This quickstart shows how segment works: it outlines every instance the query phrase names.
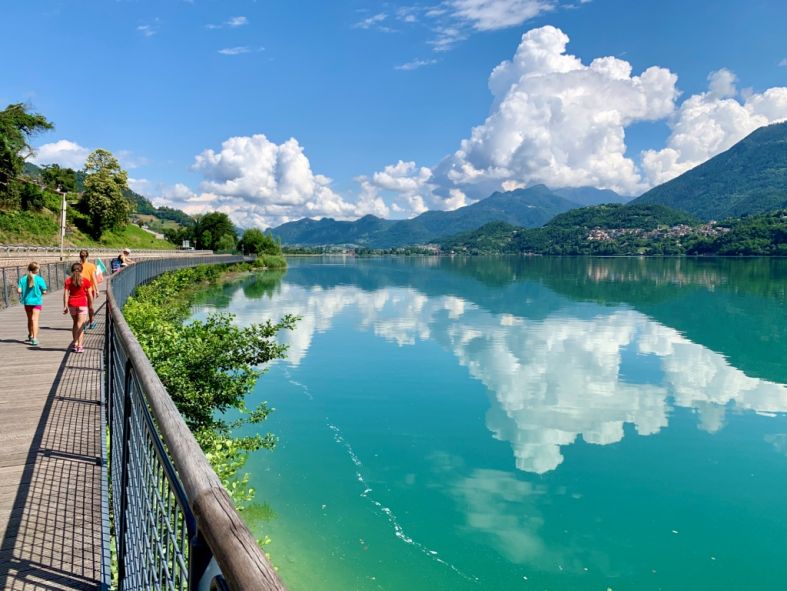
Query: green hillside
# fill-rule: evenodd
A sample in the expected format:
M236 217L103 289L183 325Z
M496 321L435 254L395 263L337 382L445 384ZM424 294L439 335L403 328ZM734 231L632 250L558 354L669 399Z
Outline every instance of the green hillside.
M443 241L440 246L444 251L471 254L491 254L496 253L519 254L572 255L731 255L757 256L787 255L787 210L729 219L719 223L703 223L688 214L657 205L603 205L575 210L560 215L541 228L527 229L499 223L490 223L474 231L457 235Z
M56 213L47 209L36 211L0 211L0 244L19 244L49 246L59 245L59 219ZM131 223L118 230L104 232L98 241L79 230L73 223L69 222L66 229L65 244L69 246L88 246L125 247L136 249L174 249L175 245L167 241L156 239L153 235Z
M549 228L574 229L588 230L595 228L611 229L628 228L639 228L647 230L684 224L695 224L698 220L691 215L659 205L638 205L626 206L619 204L607 204L571 210L555 217L545 226Z
M728 150L674 179L650 190L630 203L633 204L659 204L688 212L703 220L722 219L730 217L771 211L787 207L787 122L761 127Z
M293 222L286 223L270 231L285 244L292 244L315 245L353 243L358 244L369 244L377 234L382 233L397 222L388 220L371 215L367 215L355 221L338 221L331 218L324 218L317 220L306 218Z
M45 187L42 192L41 208L15 209L0 210L0 243L50 246L59 244L59 216L61 197ZM135 223L129 223L120 228L104 231L99 239L92 238L85 230L87 217L77 209L78 193L69 193L67 210L65 244L69 246L94 246L123 247L149 249L172 249L176 247L169 241L157 239L152 233L144 230ZM125 190L124 195L133 205L135 212L150 211L155 213L141 217L137 212L132 214L132 220L143 217L146 224L154 231L159 231L157 225L173 224L180 228L180 223L160 217L163 209L165 215L193 225L194 221L183 212L166 208L155 208L148 199L130 190ZM34 164L25 163L23 170L26 177L36 183L43 183L42 169ZM76 171L76 191L80 191L84 186L84 172Z

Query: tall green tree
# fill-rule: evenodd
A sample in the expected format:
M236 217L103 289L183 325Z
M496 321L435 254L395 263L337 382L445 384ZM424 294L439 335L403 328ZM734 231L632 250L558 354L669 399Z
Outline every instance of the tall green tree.
M117 159L107 150L97 149L88 156L84 169L86 174L84 185L85 189L80 202L80 209L89 216L90 224L89 231L94 238L100 238L104 231L118 228L127 223L132 210L132 204L123 196L123 191L128 189L127 183L128 177L127 172L122 169Z
M58 164L53 164L43 167L42 175L42 179L48 188L59 191L72 192L76 191L76 173L73 169L59 166Z
M28 112L28 107L20 103L10 105L0 112L0 207L18 207L21 184L18 180L22 172L25 158L32 154L32 149L28 142L30 137L37 132L52 129L53 124L42 115Z
M194 230L194 237L197 242L197 247L201 249L220 250L233 250L237 241L234 226L227 214L220 212L212 212L198 218Z
M271 254L276 255L281 254L281 247L278 241L271 236L264 233L258 229L254 228L245 230L238 247L244 254L250 255Z

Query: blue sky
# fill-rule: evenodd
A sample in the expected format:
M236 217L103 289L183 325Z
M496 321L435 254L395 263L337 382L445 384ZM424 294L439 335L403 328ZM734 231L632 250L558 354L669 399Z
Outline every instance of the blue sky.
M592 0L451 0L428 2L283 2L240 0L91 1L33 0L4 3L0 31L0 48L20 61L7 61L0 84L0 103L25 102L54 121L56 130L35 138L39 161L79 166L88 150L103 146L119 155L139 191L156 200L196 212L221 208L241 224L267 226L306 216L353 218L365 213L406 218L426 209L458 207L495 191L543 182L551 186L595 185L634 195L721 152L760 125L787 118L787 47L782 24L787 21L787 2L717 2Z

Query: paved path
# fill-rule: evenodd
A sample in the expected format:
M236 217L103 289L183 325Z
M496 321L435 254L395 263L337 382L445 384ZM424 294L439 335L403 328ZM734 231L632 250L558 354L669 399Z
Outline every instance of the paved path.
M0 589L25 591L40 590L98 589L102 579L102 548L108 532L102 531L102 479L101 364L103 344L103 316L105 296L101 295L97 303L98 328L87 333L85 354L69 353L71 318L62 314L62 290L44 298L38 348L23 343L27 332L25 312L19 305L0 311Z

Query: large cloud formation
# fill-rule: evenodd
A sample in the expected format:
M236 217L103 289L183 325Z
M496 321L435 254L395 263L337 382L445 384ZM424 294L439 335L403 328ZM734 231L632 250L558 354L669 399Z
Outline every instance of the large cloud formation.
M173 202L191 214L215 210L227 212L238 225L265 227L304 217L330 217L345 219L356 217L362 209L358 205L347 202L331 188L331 178L314 173L302 147L294 137L278 145L262 134L232 137L223 142L219 150L207 149L196 156L192 169L203 175L200 194L185 192L179 187L179 194L167 191L161 195L165 201Z
M45 144L35 150L35 154L31 157L30 161L35 164L42 166L52 164L57 164L63 167L75 169L79 169L83 168L90 150L74 142L65 139Z
M760 126L787 120L787 87L774 87L759 93L749 90L738 92L735 74L725 68L710 74L708 91L689 96L678 106L677 76L667 69L655 66L635 75L629 62L613 57L599 57L587 64L567 51L569 37L558 28L547 26L525 32L513 58L500 63L490 74L489 87L493 98L489 116L462 141L459 148L435 167L430 178L431 197L449 198L460 192L470 200L486 197L493 191L543 183L555 187L592 186L611 189L626 195L637 195L700 164L735 144ZM672 131L663 150L651 149L639 155L629 153L625 140L626 127L641 121L665 121ZM440 199L434 199L433 208L442 209Z
M432 182L433 172L427 167L418 167L414 161L399 161L395 164L386 166L382 171L375 172L370 176L360 176L355 179L361 186L362 204L367 201L384 204L378 211L368 211L380 215L388 215L392 213L400 217L411 217L431 209L452 210L471 203L460 189L450 189L444 198L436 193L437 186ZM385 196L390 201L390 207L385 201Z
M626 155L625 128L635 122L663 119L672 113L677 95L676 75L661 67L652 67L634 76L629 62L613 57L597 58L588 65L566 51L569 37L556 27L547 26L529 31L524 35L513 59L499 64L490 75L489 84L493 97L492 112L483 123L473 129L469 138L462 141L460 148L437 168L438 177L444 185L457 186L481 197L509 180L524 185L543 183L558 187L590 185L612 189L625 194L640 193L645 187L634 161Z

